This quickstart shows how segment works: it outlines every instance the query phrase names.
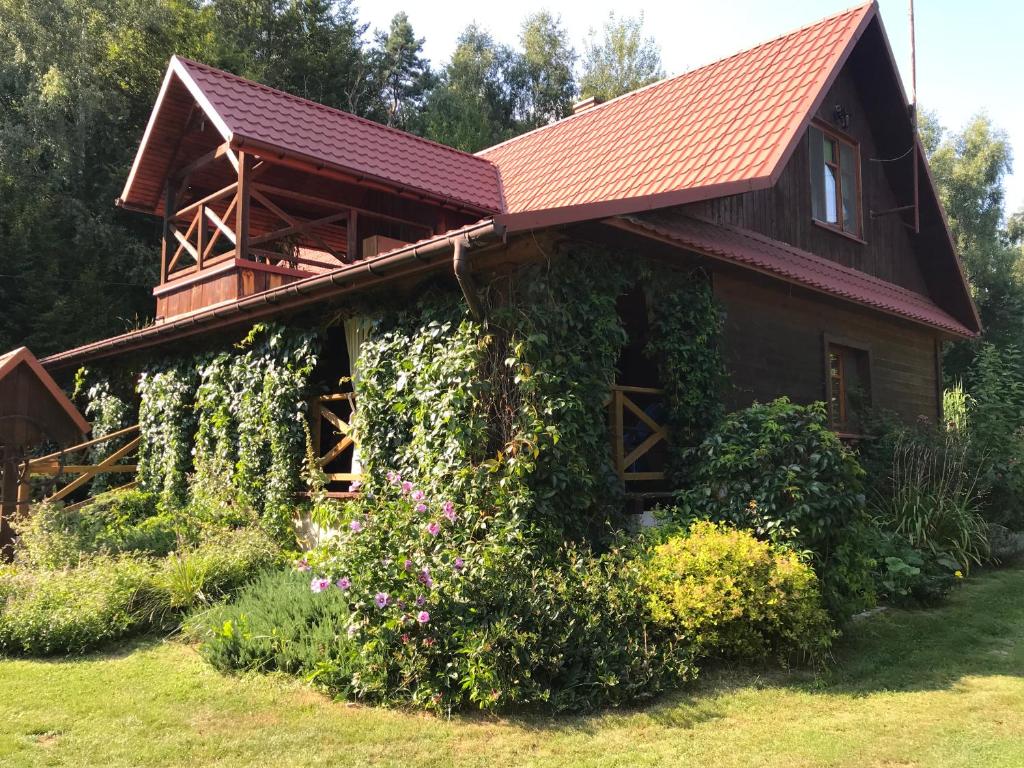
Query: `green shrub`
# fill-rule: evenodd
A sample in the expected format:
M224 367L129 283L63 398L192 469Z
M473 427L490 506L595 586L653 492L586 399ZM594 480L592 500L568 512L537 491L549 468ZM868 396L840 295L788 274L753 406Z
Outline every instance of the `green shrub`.
M982 344L969 373L966 384L971 398L966 411L972 450L970 458L973 464L980 467L981 483L987 492L981 511L988 522L1000 524L1014 530L1024 530L1024 410L1024 358L1016 347L1011 346L1000 349L990 344Z
M20 571L4 578L6 585L0 592L6 593L0 615L0 652L43 655L80 653L124 636L148 622L147 606L151 605L150 587L153 565L128 556L114 558L99 555L76 568L64 571Z
M308 576L291 571L276 571L266 572L245 586L231 603L217 606L192 618L187 629L196 638L202 640L200 651L204 658L221 671L242 670L279 671L314 679L318 684L337 692L345 692L352 681L352 645L347 636L350 612L348 602L339 590L330 590L323 594L311 592Z
M91 504L76 510L69 510L58 504L38 504L19 526L19 561L26 566L47 569L58 569L75 565L82 556L103 553L137 552L141 554L164 555L173 550L178 543L179 521L172 516L156 513L156 499L154 495L135 490L109 492L98 496Z
M876 566L875 576L879 598L899 606L933 606L941 601L963 575L958 564L946 555L937 555L916 549L903 536L891 531L876 529L876 536L872 549Z
M160 593L162 603L170 610L177 611L212 602L237 589L246 582L275 564L278 558L278 547L267 535L257 530L240 529L235 531L224 531L194 548L171 554L161 562L154 576L154 586Z
M968 443L955 432L947 432L938 440L929 440L907 434L898 436L892 456L892 463L886 485L889 493L877 496L873 501L881 527L902 536L911 547L929 554L933 559L948 556L956 561L954 570L968 571L972 563L980 564L989 556L988 526L981 514L982 497L977 469L971 466Z
M822 661L829 648L833 633L814 571L789 549L760 541L748 532L709 522L696 522L684 535L674 535L652 549L644 579L653 620L691 646L697 657L721 657L742 660L760 660L771 656L786 660Z
M128 554L82 556L72 569L17 569L0 577L0 652L36 655L79 653L151 626L174 626L184 610L227 595L277 561L276 547L264 533L244 531L227 532L197 547L161 559L143 558Z
M824 403L800 406L782 398L767 404L757 404L726 416L694 451L691 487L677 495L677 507L664 513L669 518L685 525L694 520L725 522L754 532L759 538L786 543L811 553L829 612L840 620L872 604L870 591L872 563L859 547L850 546L865 518L864 473L854 456L829 427Z

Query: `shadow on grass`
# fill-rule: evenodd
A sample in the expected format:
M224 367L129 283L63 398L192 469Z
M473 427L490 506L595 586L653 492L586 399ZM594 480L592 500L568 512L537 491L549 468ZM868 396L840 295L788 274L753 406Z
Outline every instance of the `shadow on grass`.
M592 714L555 717L538 713L512 715L500 718L511 725L537 731L597 733L611 717L642 716L665 728L689 729L724 716L729 707L725 699L734 693L760 689L787 689L808 694L865 696L877 692L949 690L966 677L990 675L1024 677L1024 572L1023 568L984 572L967 582L940 607L918 610L889 609L847 626L834 649L834 660L827 670L817 674L804 670L721 666L704 671L697 683L634 706ZM467 714L458 718L469 723L482 717Z

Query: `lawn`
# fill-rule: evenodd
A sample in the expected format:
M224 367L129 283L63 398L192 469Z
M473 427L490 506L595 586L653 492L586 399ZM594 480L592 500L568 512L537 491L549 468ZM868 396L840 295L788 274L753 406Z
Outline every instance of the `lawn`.
M0 766L168 766L172 765L351 766L373 765L458 766L767 766L975 766L1019 768L1024 758L1024 569L983 574L964 585L944 607L929 611L889 611L856 624L837 647L835 668L824 677L734 670L707 674L699 685L637 709L583 717L457 717L450 720L335 703L293 681L263 676L223 677L204 665L192 648L176 642L143 641L122 652L77 660L0 662Z

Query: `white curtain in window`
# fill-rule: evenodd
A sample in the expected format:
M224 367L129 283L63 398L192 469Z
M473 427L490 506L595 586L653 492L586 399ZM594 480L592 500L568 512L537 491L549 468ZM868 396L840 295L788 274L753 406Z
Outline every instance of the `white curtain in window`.
M349 360L349 369L351 378L356 381L359 375L358 366L360 352L363 344L370 338L374 324L373 320L364 316L355 316L345 320L344 325L346 344ZM352 473L362 473L362 468L359 453L359 448L357 444L353 447L352 462Z

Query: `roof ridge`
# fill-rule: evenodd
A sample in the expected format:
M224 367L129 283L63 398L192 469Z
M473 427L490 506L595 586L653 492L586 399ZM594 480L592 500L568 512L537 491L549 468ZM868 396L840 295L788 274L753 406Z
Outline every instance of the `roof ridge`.
M477 152L474 156L486 158L487 153L553 127L565 124L576 119L594 115L609 106L683 78L689 77L709 68L717 66L737 57L744 56L759 49L861 10L877 5L877 0L869 0L869 2L858 4L776 36L751 46L685 71L661 79L618 96L577 114L573 114L561 119L498 143Z
M336 114L360 123L384 130L393 134L414 140L423 144L486 163L497 172L496 164L486 158L417 135L328 105L275 88L259 82L178 54L172 55L185 64L197 67L283 97L309 105L318 110Z

